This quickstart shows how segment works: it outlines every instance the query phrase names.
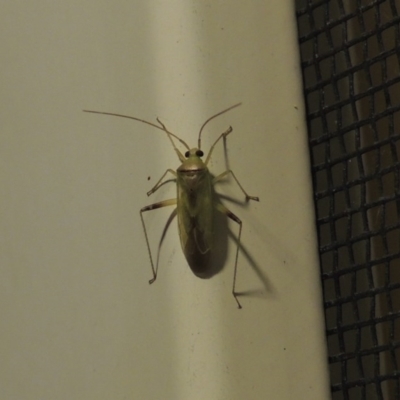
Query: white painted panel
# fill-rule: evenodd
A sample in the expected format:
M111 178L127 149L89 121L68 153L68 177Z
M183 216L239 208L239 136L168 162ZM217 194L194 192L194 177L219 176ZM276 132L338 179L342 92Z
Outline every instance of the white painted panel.
M1 51L2 57L0 127L1 236L0 241L0 385L3 399L275 399L320 400L329 397L317 250L293 3L279 0L239 2L225 1L57 1L3 2L0 15ZM232 178L217 191L239 201L221 200L244 222L237 285L243 309L239 311L231 294L235 243L223 228L217 250L221 252L222 272L204 281L192 275L182 253L174 220L161 247L158 280L150 287L151 271L138 211L146 204L175 196L174 184L165 185L148 200L146 193L167 168L177 168L180 164L164 133L135 121L82 113L84 108L128 114L154 121L156 116L193 147L201 124L211 115L239 101L244 105L212 121L204 133L204 150L230 125L234 128L225 148L218 146L209 165L215 175L230 167L250 194L260 196L260 203L242 204L243 197ZM154 253L171 210L161 209L145 214ZM229 221L229 228L235 236L238 227Z

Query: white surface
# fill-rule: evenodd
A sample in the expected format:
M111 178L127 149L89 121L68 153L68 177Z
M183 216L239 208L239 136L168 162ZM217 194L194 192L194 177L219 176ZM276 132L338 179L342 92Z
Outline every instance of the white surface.
M313 215L293 2L271 1L234 2L220 1L118 1L3 2L0 15L2 65L0 179L1 186L0 311L0 383L2 399L295 399L320 400L329 397ZM230 124L234 129L227 142L228 163L250 194L259 196L261 201L247 206L224 201L243 221L242 244L247 255L240 254L237 290L249 294L240 298L243 310L237 310L231 291L235 243L230 239L223 271L207 281L195 277L186 265L174 220L161 249L159 277L152 287L147 282L151 273L138 211L144 205L176 195L173 184L167 185L148 200L146 193L167 168L178 168L179 161L163 133L134 121L82 113L84 108L129 114L152 121L158 115L169 128L194 147L199 127L211 115L241 100L244 105L212 121L204 135L204 150ZM154 252L171 209L166 208L145 215ZM218 147L210 165L212 172L221 173L226 167L222 145ZM243 197L232 179L217 190L241 201ZM237 226L228 224L236 235Z

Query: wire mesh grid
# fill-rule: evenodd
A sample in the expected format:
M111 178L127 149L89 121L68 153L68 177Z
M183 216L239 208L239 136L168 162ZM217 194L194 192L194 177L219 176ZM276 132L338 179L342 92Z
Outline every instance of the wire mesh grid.
M400 160L400 2L393 0L297 0L296 6L307 118L320 256L332 396L336 399L400 399Z

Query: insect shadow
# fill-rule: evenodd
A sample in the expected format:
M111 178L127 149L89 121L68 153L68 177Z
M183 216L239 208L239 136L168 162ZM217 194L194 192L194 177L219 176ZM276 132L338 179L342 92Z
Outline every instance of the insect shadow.
M191 269L196 276L204 278L211 277L221 270L227 253L227 242L220 239L228 235L216 236L216 232L221 232L221 227L227 226L226 219L223 223L219 216L225 216L238 224L237 244L233 276L232 294L239 308L242 308L235 290L236 278L242 228L242 221L216 198L214 185L229 176L234 180L245 196L246 202L250 200L259 201L258 196L250 196L244 189L232 170L228 169L216 176L211 175L208 169L208 164L215 147L221 139L226 145L226 138L232 131L232 126L219 135L210 148L203 162L204 153L201 149L201 135L204 128L212 119L239 106L238 103L208 118L200 128L197 147L190 148L187 143L166 128L164 124L157 118L157 124L135 117L112 113L86 110L86 112L116 116L132 119L154 127L164 132L167 136L181 163L177 170L167 169L151 190L147 192L148 197L166 183L165 177L169 174L173 176L177 186L177 198L164 200L144 207L139 211L149 255L153 276L149 283L153 283L157 277L160 247L173 217L177 215L179 234L182 250ZM175 205L176 209L171 215L162 234L158 249L156 267L154 264L143 213L165 207ZM183 154L177 147L174 140L178 142L188 150Z

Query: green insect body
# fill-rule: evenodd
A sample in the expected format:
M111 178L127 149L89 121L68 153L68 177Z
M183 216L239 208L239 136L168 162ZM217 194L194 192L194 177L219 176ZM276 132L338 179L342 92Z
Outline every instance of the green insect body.
M143 227L151 264L153 277L148 283L153 283L157 277L157 270L154 266L152 254L150 248L146 227L142 213L163 207L177 205L175 212L177 214L179 235L182 249L188 263L193 272L196 276L203 277L207 276L208 264L213 247L213 223L215 211L221 212L239 225L239 229L233 278L232 293L239 308L242 308L235 291L238 258L242 226L242 221L226 207L213 199L213 185L230 174L234 179L248 200L260 201L258 197L248 195L241 185L232 171L228 170L213 178L210 173L207 166L214 148L218 142L232 132L231 127L219 136L211 147L205 161L201 160L204 154L201 148L201 134L206 124L216 117L240 105L239 103L214 115L205 121L200 130L198 138L198 144L197 148L191 148L181 139L169 131L161 121L157 118L158 125L138 118L119 114L104 112L84 110L86 112L117 116L136 120L152 126L166 133L181 163L177 170L167 169L160 179L146 195L150 196L163 184L165 176L169 173L174 176L177 186L177 198L166 200L143 207L140 211L140 215ZM183 155L176 146L173 139L177 140L188 150Z
M212 179L207 167L201 159L202 151L197 149L191 149L187 158L177 170L177 214L180 240L182 249L190 267L196 275L202 276L205 271L212 248L213 240L212 236L213 214L213 204Z

